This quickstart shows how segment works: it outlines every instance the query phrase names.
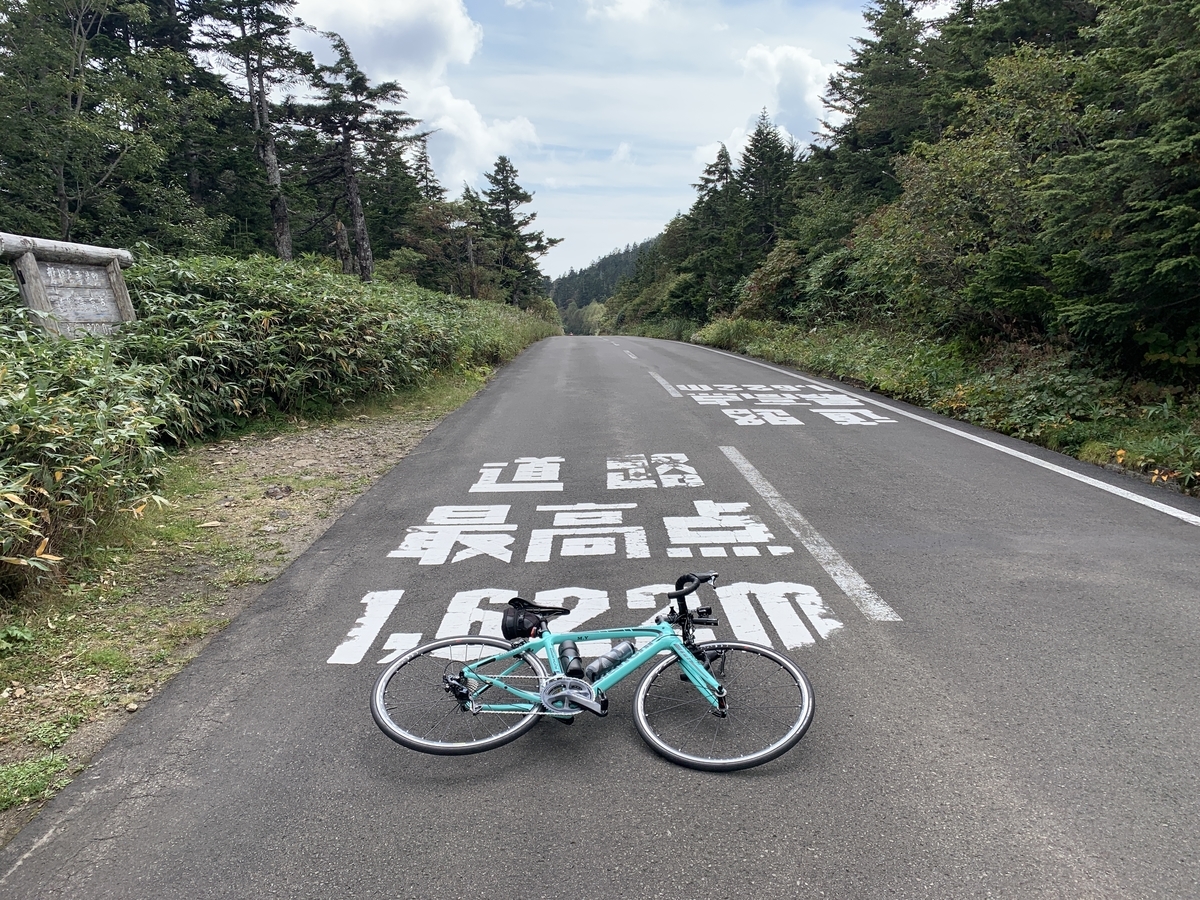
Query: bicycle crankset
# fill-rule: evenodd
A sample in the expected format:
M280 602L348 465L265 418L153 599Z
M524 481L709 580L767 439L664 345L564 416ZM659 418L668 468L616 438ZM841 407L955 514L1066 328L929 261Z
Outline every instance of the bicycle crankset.
M544 707L553 714L573 714L583 709L602 717L608 714L608 698L601 692L597 692L591 684L584 680L568 676L555 676L546 680L540 692L540 700Z

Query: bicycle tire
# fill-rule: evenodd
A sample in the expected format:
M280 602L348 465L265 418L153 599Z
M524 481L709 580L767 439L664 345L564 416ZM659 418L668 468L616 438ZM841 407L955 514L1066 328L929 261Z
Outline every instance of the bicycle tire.
M525 712L471 713L447 688L442 675L459 673L464 663L473 662L512 648L512 644L501 639L475 635L447 638L414 649L390 665L377 679L371 697L371 711L376 724L388 737L413 750L436 755L463 755L491 750L513 741L534 726L540 717L539 706ZM530 693L537 693L546 676L545 667L533 653L526 652L517 657L486 665L483 674L519 679L516 684Z
M726 715L718 718L709 702L682 672L677 656L671 655L652 667L637 685L634 704L635 724L641 736L657 754L686 767L709 771L730 771L749 768L774 760L792 748L805 735L814 715L815 700L809 679L793 661L767 647L745 642L717 641L699 645L701 649L719 654L710 664L713 674L726 690Z

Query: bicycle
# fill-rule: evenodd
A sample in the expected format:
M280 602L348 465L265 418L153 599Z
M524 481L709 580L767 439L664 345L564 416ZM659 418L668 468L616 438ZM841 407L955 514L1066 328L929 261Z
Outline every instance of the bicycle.
M409 749L437 755L461 755L491 750L517 739L544 717L568 723L584 710L601 717L608 715L607 691L647 663L653 663L635 689L634 722L641 737L661 756L682 766L711 771L731 771L761 765L787 752L805 735L816 708L811 683L795 662L767 647L741 641L694 642L696 625L718 625L710 606L688 610L686 598L706 582L715 588L717 572L682 575L667 596L677 604L650 625L552 634L548 621L570 611L564 608L537 606L517 597L510 600L502 621L503 639L481 635L444 638L411 650L382 671L370 696L373 719L386 735ZM578 653L579 641L623 641L584 669Z

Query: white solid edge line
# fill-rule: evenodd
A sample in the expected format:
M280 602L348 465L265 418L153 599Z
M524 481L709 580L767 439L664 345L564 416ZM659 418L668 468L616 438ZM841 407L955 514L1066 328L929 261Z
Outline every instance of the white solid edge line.
M57 826L52 826L42 837L38 839L30 849L24 853L0 879L0 884L4 884L13 873L30 857L53 837L57 830Z
M902 621L900 617L862 577L762 475L736 448L722 445L721 450L762 498L766 501L829 576L866 617L874 621Z
M855 397L864 402L966 439L1046 469L1166 514L1193 525L1200 526L1200 517L1182 510L1055 464L964 431L954 427L848 390L840 383L834 384L825 379L803 374L802 377L830 386L836 386L839 391ZM794 377L798 373L745 357L712 348L701 347L706 350L766 368L776 372Z

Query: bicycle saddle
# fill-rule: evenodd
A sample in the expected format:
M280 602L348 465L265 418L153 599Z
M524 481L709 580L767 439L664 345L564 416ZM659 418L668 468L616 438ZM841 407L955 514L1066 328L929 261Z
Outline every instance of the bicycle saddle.
M514 597L508 601L508 605L522 611L526 611L550 618L570 613L570 609L559 607L553 607L539 606L528 601L518 597Z
M546 607L535 605L517 596L510 600L502 618L501 631L504 637L509 640L523 639L535 636L540 633L548 619L567 614L571 611L560 607Z

